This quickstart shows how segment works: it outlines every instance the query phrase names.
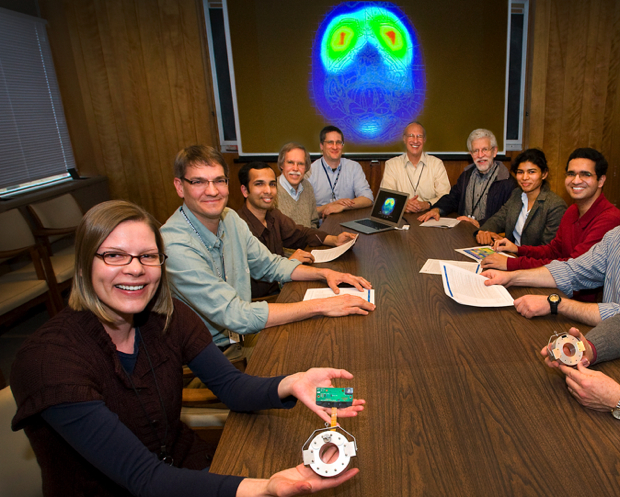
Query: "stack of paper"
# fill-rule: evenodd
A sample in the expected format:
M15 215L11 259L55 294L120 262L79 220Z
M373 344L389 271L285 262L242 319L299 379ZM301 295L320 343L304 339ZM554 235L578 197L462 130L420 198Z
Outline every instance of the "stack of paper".
M480 307L497 307L512 306L514 301L510 294L504 287L499 285L487 286L483 283L488 279L486 277L473 273L461 268L440 262L441 273L445 294L457 302L466 305Z
M450 264L461 268L471 272L475 274L479 274L482 270L480 264L472 262L454 261L445 261L433 259L428 259L427 261L421 269L419 273L430 274L435 274L440 275L441 273L440 263Z
M324 298L335 297L339 295L351 295L358 296L367 301L375 304L375 289L364 290L360 291L354 288L340 288L340 294L335 294L331 288L312 288L307 290L304 296L304 301Z
M448 218L440 217L440 220L430 219L419 225L422 227L430 227L447 228L451 228L459 224L460 222L459 220L452 218Z

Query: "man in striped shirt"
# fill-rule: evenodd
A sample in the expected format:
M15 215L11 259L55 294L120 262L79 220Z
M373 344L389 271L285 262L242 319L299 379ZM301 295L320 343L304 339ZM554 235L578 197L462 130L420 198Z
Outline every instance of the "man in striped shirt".
M589 325L593 326L610 317L620 313L620 226L607 233L601 241L580 257L566 261L553 261L548 265L538 268L508 272L493 270L485 270L482 274L488 278L484 285L522 286L558 288L571 298L574 291L604 286L603 303L586 303L567 298L561 298L556 294L552 294L548 297L539 295L527 295L515 300L514 305L518 312L527 318L558 313Z

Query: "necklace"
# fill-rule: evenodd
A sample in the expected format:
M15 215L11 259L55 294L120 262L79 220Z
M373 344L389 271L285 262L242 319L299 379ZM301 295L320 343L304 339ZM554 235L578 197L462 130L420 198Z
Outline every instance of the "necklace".
M139 402L144 415L148 421L154 437L159 440L160 450L158 457L161 461L171 466L173 465L174 461L173 457L168 453L166 445L166 440L168 436L169 427L165 407L152 362L145 343L142 339L140 332L139 327L135 327L136 336L139 340L138 347L143 346L155 384L162 412L164 425L164 436L160 438L155 427L156 420L152 420L148 414L143 402L130 374L126 371L124 367L122 368L125 373L134 392Z
M184 211L183 207L181 207L180 211L186 221L192 229L204 246L206 248L210 258L211 258L212 264L219 278L223 280L225 279L223 276L222 272L216 264L214 259L206 243L189 218ZM224 259L224 255L222 250L221 259L221 266L224 272L225 270Z

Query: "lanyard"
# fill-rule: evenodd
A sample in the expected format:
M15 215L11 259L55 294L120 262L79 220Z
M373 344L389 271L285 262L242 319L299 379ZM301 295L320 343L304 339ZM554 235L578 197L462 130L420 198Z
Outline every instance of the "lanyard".
M420 181L425 167L425 163L422 163L422 167L420 173L416 186L415 185L413 195L416 196ZM412 183L411 178L407 173L407 176L412 187L413 187L413 181Z
M219 278L223 280L225 279L222 274L222 273L217 266L213 257L207 245L200 234L196 229L184 211L183 207L181 206L180 211L189 225L200 240L207 250L207 252L211 258L214 267L216 271ZM222 249L221 262L222 268L225 272L224 257L223 251Z
M482 199L486 193L492 181L493 175L498 166L496 164L491 172L490 172L484 188L481 194L478 199L474 205L475 189L475 183L472 187L472 205L473 205L471 214L471 218L475 220L474 214L477 207Z
M331 190L332 194L331 196L331 200L334 201L336 200L335 190L342 168L341 169L341 164L339 164L338 169L338 173L333 184L333 186L327 169L323 158L321 158L321 163L327 177Z

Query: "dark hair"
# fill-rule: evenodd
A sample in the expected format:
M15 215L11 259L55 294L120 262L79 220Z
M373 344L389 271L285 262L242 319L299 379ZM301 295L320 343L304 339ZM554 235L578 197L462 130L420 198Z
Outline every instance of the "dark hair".
M336 132L340 134L341 138L341 139L344 143L344 136L342 131L337 127L332 125L328 125L321 130L320 135L320 143L324 143L326 136L326 134L332 132Z
M566 171L568 170L568 166L571 160L575 159L580 158L588 159L595 162L595 171L598 180L601 176L606 175L608 167L608 163L604 156L598 151L592 148L578 148L570 154L566 166Z
M251 162L243 165L240 169L238 173L238 177L240 182L240 185L244 186L249 189L249 174L250 170L254 169L258 170L267 169L272 169L267 163L263 162Z
M549 171L545 154L541 150L537 149L527 149L518 155L514 161L511 166L511 171L516 174L518 167L521 163L530 162L536 165L541 170L541 174Z
M197 165L221 165L225 175L228 179L229 173L229 169L221 152L209 146L197 145L193 145L185 148L178 152L174 162L174 174L176 178L184 178L187 167Z

